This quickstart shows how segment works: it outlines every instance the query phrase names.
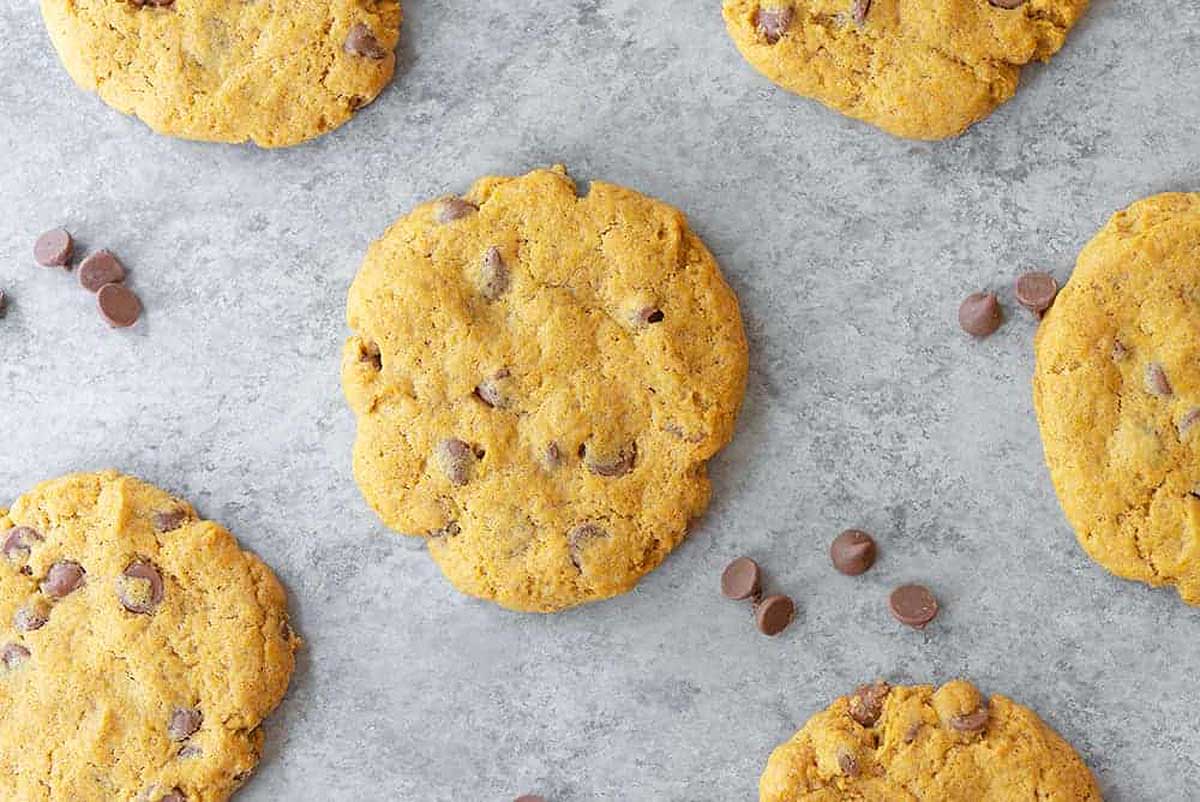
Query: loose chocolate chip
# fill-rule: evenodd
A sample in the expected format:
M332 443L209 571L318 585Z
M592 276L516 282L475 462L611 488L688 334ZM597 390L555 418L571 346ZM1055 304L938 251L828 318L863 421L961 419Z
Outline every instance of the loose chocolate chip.
M155 529L161 533L165 533L173 531L181 527L184 523L190 519L189 513L183 509L178 508L170 510L153 512L152 522Z
M474 394L484 403L491 408L504 408L509 406L510 400L501 387L501 383L511 375L507 369L501 369L488 378L486 378L475 387Z
M38 630L44 626L48 621L50 610L48 603L39 598L31 601L17 610L13 618L13 627L19 631L26 632Z
M8 670L13 670L19 667L27 661L31 655L29 650L21 644L15 643L7 643L0 651L0 660Z
M773 595L763 599L756 605L755 612L756 621L759 631L769 636L775 636L783 632L792 622L795 612L794 602L790 597L783 595Z
M544 797L536 795L523 795L515 799L514 802L546 802Z
M65 266L69 263L73 250L73 242L71 236L65 229L57 228L46 232L39 236L34 245L34 253L35 261L40 265L46 267L58 267Z
M439 442L435 451L436 460L441 471L454 486L464 486L471 480L475 459L475 453L467 443L456 438L448 438Z
M876 543L868 533L852 529L842 532L832 543L830 549L830 557L835 568L840 572L849 576L861 575L871 568L875 562L877 551Z
M129 327L135 324L139 318L142 310L141 302L137 295L122 284L116 283L110 283L100 288L97 295L97 302L100 313L112 327L121 328Z
M856 24L861 25L865 22L871 7L871 0L854 0L851 13L853 19Z
M763 8L759 9L755 18L755 27L768 44L774 45L783 37L793 18L793 10L789 7L771 9Z
M474 204L461 198L451 197L439 201L436 212L436 220L442 224L447 224L465 217L478 211L478 207Z
M1007 10L1012 10L1023 6L1028 0L989 0L990 4L995 7Z
M977 733L983 731L986 727L989 720L989 711L986 705L969 714L956 716L949 719L949 723L950 727L957 731L965 733Z
M78 562L64 560L56 562L50 566L45 579L40 586L41 591L47 596L53 599L62 599L83 585L86 572Z
M976 337L985 337L990 335L998 329L1002 321L1002 314L996 294L981 292L972 294L965 299L960 306L958 317L961 328L968 333Z
M7 295L4 290L0 289L0 319L4 318L7 312Z
M102 250L89 254L78 266L78 280L81 286L91 292L97 292L106 284L122 282L125 278L126 272L124 267L114 254L107 250Z
M6 559L21 563L26 562L31 553L33 543L43 541L42 535L35 529L25 526L18 526L10 529L5 538L2 550Z
M1126 346L1120 340L1114 340L1111 356L1114 362L1118 362L1122 361L1127 357L1129 352Z
M1150 363L1146 365L1145 378L1145 386L1147 391L1153 395L1160 397L1165 397L1173 395L1173 390L1171 385L1161 364L1157 363Z
M847 751L842 751L838 757L839 767L844 775L848 777L855 778L859 776L860 772L860 767L858 759L851 753Z
M902 623L915 628L921 629L934 619L938 612L938 604L936 598L924 585L910 584L896 588L889 597L889 607L894 617Z
M171 740L176 742L185 740L199 730L203 720L203 715L200 710L192 708L176 708L169 719L167 731Z
M577 570L582 570L581 559L581 553L590 543L610 537L608 531L593 522L585 522L574 527L568 534L568 548L571 561Z
M510 286L510 272L498 248L494 246L488 248L483 258L481 270L481 293L488 301L495 301L507 292Z
M858 687L848 701L849 714L856 722L865 727L870 727L876 724L882 713L884 701L891 690L887 683L880 680L874 683Z
M1027 309L1039 315L1047 310L1053 303L1059 289L1057 280L1050 274L1043 272L1028 272L1018 277L1015 284L1015 295L1019 303Z
M344 44L344 49L348 54L360 56L375 60L381 60L387 58L388 50L382 46L370 28L365 23L357 23L350 28Z
M761 569L755 561L747 557L739 557L733 561L724 569L721 579L721 588L723 595L730 599L737 600L744 600L757 597L761 590Z
M151 562L143 559L137 559L127 567L118 581L118 597L122 605L130 612L137 614L152 614L162 601L164 594L164 586L161 573Z
M601 477L612 478L624 476L632 470L636 462L637 450L636 442L631 442L617 454L607 458L595 458L584 445L583 450L583 458L588 470Z

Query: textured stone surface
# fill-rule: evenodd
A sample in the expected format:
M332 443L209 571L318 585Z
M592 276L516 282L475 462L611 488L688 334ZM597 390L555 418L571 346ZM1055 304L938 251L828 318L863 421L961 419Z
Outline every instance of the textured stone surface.
M1110 801L1187 800L1200 780L1200 729L1178 724L1200 701L1189 667L1200 661L1200 619L1173 594L1117 580L1090 562L1075 543L1045 475L1030 394L1033 321L1011 298L1017 273L1039 267L1064 280L1077 252L1113 211L1154 192L1200 188L1200 8L1097 0L1052 65L1027 69L1020 94L958 142L905 144L774 88L745 65L724 33L718 2L564 1L556 12L515 0L479 4L473 17L446 0L407 2L398 77L378 101L333 135L278 153L166 140L75 89L56 59L31 1L0 5L0 153L0 284L12 300L0 330L1 499L70 470L114 465L181 494L279 571L305 642L291 692L269 724L265 761L237 800L296 799L501 800L535 790L555 802L751 800L769 751L830 700L879 674L901 683L941 682L960 674L1032 707L1086 757ZM454 593L416 541L390 536L368 511L349 476L353 421L337 384L346 290L368 242L417 201L465 188L478 174L514 173L561 159L579 176L627 184L685 210L739 294L751 342L751 380L737 439L712 463L713 505L690 539L631 595L551 618L512 614ZM70 227L83 249L109 246L125 263L147 312L135 329L111 332L73 277L33 266L33 238L58 223ZM719 595L720 570L742 552L762 562L768 588L796 596L799 619L780 639L759 636L747 609ZM878 565L859 579L838 575L828 563L829 539L851 525L873 532L881 545ZM923 634L898 625L885 609L888 590L909 580L929 583L943 610ZM960 299L981 288L1000 291L1009 319L993 337L977 343L956 326Z

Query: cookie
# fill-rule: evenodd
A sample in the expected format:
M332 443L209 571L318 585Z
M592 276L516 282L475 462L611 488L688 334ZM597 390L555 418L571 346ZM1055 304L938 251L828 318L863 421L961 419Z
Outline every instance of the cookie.
M1116 214L1081 253L1071 279L1049 309L1037 333L1034 399L1049 471L1065 514L1087 554L1115 574L1153 585L1173 585L1186 603L1200 606L1200 425L1200 293L1200 194L1169 194L1147 198Z
M728 30L739 50L755 69L789 91L815 99L845 115L865 121L902 138L936 140L958 135L1014 95L1022 67L1033 60L1047 60L1063 46L1067 34L1088 5L1086 0L724 0L723 10Z
M986 701L972 684L957 679L936 690L931 686L891 687L881 682L860 687L854 694L837 699L829 708L813 716L795 736L772 753L760 781L760 802L831 802L848 798L865 802L916 802L920 800L970 800L974 802L1102 802L1101 793L1092 775L1075 751L1032 711L998 694Z
M353 470L364 496L387 525L401 532L428 537L428 550L452 583L462 591L520 611L553 611L626 592L683 540L689 521L705 510L710 493L705 464L730 439L746 383L747 347L736 300L711 255L677 210L624 188L596 181L581 197L561 166L517 178L491 177L478 181L465 196L421 204L372 245L348 295L349 338L343 360L343 388L358 421Z
M42 0L42 13L51 38L69 74L82 89L97 92L106 103L124 113L136 115L158 133L189 139L234 143L250 141L267 148L293 145L337 128L378 95L393 76L401 12L398 0Z
M288 625L285 592L271 571L218 524L200 519L188 504L142 481L111 472L71 475L39 485L0 515L0 798L10 802L111 799L115 802L216 802L227 799L256 766L264 741L260 723L281 700L293 669L293 653L300 643Z

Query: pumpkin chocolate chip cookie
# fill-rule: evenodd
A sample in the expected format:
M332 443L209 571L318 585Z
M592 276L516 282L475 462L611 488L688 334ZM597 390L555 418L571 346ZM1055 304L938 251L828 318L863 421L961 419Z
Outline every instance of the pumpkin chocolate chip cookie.
M428 538L429 551L456 588L516 610L552 611L626 592L683 540L690 520L705 510L710 493L705 464L731 437L746 381L747 347L735 296L723 280L714 259L677 210L630 190L597 181L582 198L561 166L514 178L483 178L467 194L420 205L371 246L350 293L342 386L359 422L353 468L363 494L389 527Z
M1037 365L1032 389L1047 462L1063 511L1088 555L1118 576L1176 588L1185 603L1200 605L1200 425L1200 294L1200 194L1171 193L1145 199L1116 214L1080 254L1073 275L1046 314L1036 337Z
M928 140L955 137L1014 95L1022 67L1034 60L1047 60L1062 47L1068 33L1087 6L1087 0L724 0L724 15L729 33L745 58L762 74L785 88L901 137Z
M293 653L300 643L288 625L285 593L270 570L216 523L200 520L189 505L144 482L112 472L72 475L36 486L0 516L0 797L8 802L71 800L136 800L142 802L217 802L227 799L257 765L264 738L259 725L281 700L293 669Z
M292 145L335 129L377 96L393 76L401 10L396 0L65 0L42 0L42 11L50 36L69 74L81 88L97 92L106 103L122 112L136 115L159 133L183 138L223 142L252 141L267 148Z
M957 679L936 690L931 686L893 687L881 682L863 686L811 718L793 738L773 751L760 782L760 802L830 802L847 798L867 802L916 802L920 800L971 800L975 802L1101 802L1101 793L1092 775L1076 752L1030 710L1000 695L985 700L972 684Z

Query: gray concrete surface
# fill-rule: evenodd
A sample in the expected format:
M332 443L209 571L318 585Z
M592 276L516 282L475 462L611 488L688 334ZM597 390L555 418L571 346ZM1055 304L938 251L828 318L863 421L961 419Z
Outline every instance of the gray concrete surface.
M1007 289L1018 270L1043 266L1066 278L1078 250L1114 210L1155 191L1200 188L1200 8L1193 4L1098 0L1055 62L1027 71L1018 97L958 142L903 143L777 90L747 68L725 36L717 0L561 0L557 2L408 0L400 75L378 102L333 136L281 153L167 140L76 90L60 67L31 0L8 0L0 14L0 283L14 298L0 331L0 499L69 470L115 466L187 495L274 566L288 586L306 647L289 696L270 723L266 759L238 800L507 800L534 790L557 802L751 800L768 751L834 696L871 677L937 683L962 674L1031 705L1082 751L1111 800L1191 800L1200 786L1200 617L1173 594L1115 580L1084 558L1058 508L1043 465L1029 394L1033 321L1018 310L992 340L972 343L954 323L959 298L982 287ZM713 463L715 502L688 542L632 595L555 617L515 615L453 593L417 542L388 534L361 501L348 471L353 425L337 381L345 292L367 243L417 200L465 187L480 173L517 172L561 160L579 177L623 182L681 207L715 252L740 297L753 349L750 387L736 442ZM31 266L32 237L56 223L125 257L149 313L135 332L108 332L72 278ZM745 609L718 597L717 574L731 556L752 554L800 605L800 621L778 641L758 636ZM856 581L834 574L824 557L830 537L850 524L877 532L884 553L875 571ZM903 580L927 580L943 601L944 615L923 634L901 628L885 612L885 592Z

